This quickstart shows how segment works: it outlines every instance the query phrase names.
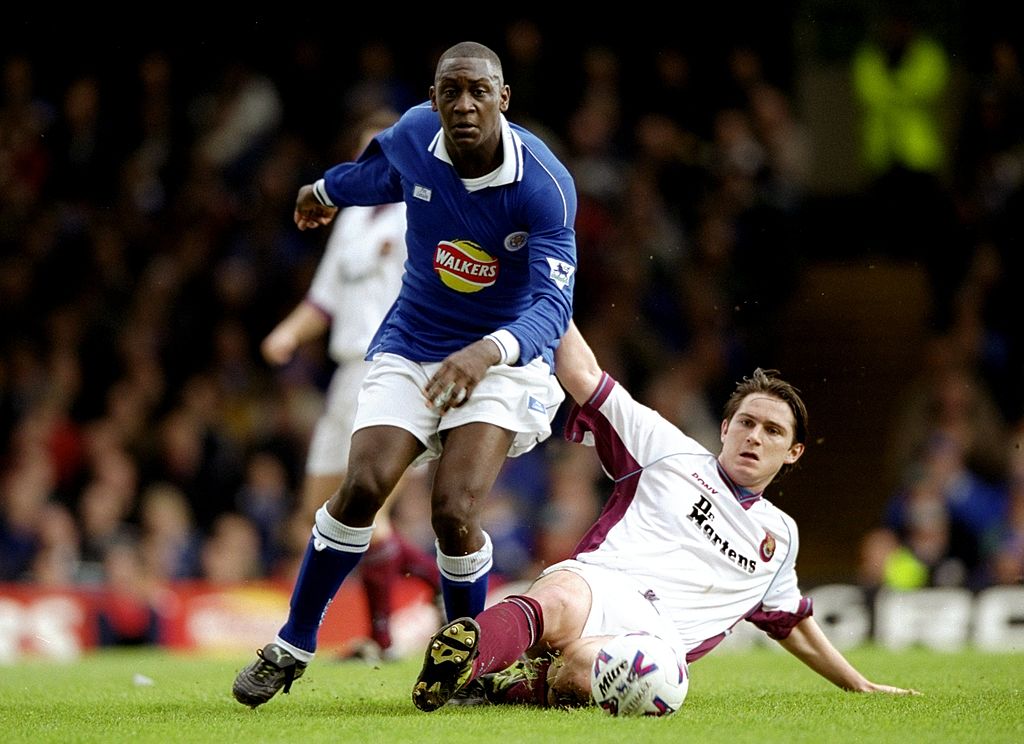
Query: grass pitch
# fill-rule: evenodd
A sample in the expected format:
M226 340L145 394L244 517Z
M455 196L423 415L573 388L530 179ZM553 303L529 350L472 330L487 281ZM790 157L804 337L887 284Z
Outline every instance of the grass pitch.
M410 692L419 667L419 658L375 666L318 658L288 695L280 695L255 711L237 704L229 694L233 677L250 657L217 658L135 650L97 652L69 665L32 660L0 669L0 728L4 742L160 742L245 742L435 742L439 744L482 743L497 740L535 742L728 742L732 744L875 742L1016 742L1024 742L1024 654L936 653L918 649L899 653L864 646L846 654L870 679L922 690L920 697L845 694L776 648L714 653L692 665L688 699L680 712L663 719L613 719L596 708L568 711L513 707L444 708L428 715L413 708Z

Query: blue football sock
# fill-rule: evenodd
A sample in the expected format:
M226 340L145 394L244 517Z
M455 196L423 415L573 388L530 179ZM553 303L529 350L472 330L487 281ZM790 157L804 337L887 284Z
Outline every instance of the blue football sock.
M465 616L474 617L484 610L488 588L488 577L493 564L493 547L489 535L484 531L484 545L477 551L465 556L449 556L444 554L437 542L437 561L441 576L441 586L447 619L452 620Z
M345 579L361 558L363 554L337 551L327 548L317 551L314 546L315 539L311 537L292 593L288 620L278 633L282 639L300 648L313 652L316 648L318 630L327 608Z
M281 640L311 653L316 650L318 630L328 607L344 581L365 554L373 528L349 528L337 521L322 506L316 517L316 525L307 547L291 598L289 617L279 633Z
M451 620L461 617L474 617L484 610L488 587L488 573L471 582L461 582L453 581L442 575L441 580L441 586L447 619Z

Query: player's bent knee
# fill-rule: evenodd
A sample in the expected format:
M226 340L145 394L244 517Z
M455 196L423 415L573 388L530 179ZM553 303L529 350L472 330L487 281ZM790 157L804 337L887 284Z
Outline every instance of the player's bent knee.
M332 515L344 522L348 519L358 518L360 520L371 519L380 510L394 486L396 481L386 473L369 465L351 469L343 485L329 502L328 509Z
M569 571L556 571L539 579L526 593L540 603L543 609L545 624L544 640L553 647L564 650L579 642L591 605L589 586L577 575Z
M440 538L447 538L459 543L468 541L472 542L474 537L479 538L480 525L474 504L479 504L482 499L478 498L456 498L435 494L431 506L431 524L436 535Z

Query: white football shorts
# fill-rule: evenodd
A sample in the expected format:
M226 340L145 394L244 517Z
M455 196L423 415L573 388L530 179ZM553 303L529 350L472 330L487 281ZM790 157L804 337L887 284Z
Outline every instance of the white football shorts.
M439 433L468 423L485 422L517 433L507 455L514 458L527 452L550 436L552 421L564 399L564 392L547 363L539 358L524 366L494 365L475 388L469 400L441 416L428 406L422 390L441 363L415 363L395 354L383 353L375 358L359 393L354 430L370 426L385 425L399 427L412 433L426 448L414 464L440 457L442 447Z
M542 571L541 576L560 570L566 570L574 572L586 581L591 591L591 608L580 637L615 635L630 632L646 632L660 637L674 646L682 659L686 658L674 624L668 616L660 614L656 606L656 601L647 596L646 589L624 572L587 564L574 559L568 559L551 565Z
M326 394L325 409L315 424L307 455L306 472L311 475L332 475L344 472L347 468L350 449L350 441L355 419L358 395L363 382L371 366L371 362L356 359L338 366L333 375Z

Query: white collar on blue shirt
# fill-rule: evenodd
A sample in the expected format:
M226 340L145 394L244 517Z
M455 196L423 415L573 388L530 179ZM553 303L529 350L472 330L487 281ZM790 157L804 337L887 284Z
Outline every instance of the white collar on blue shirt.
M501 127L504 156L502 164L493 172L482 177L474 179L462 179L468 190L473 191L490 186L498 186L510 184L521 180L523 176L523 167L522 142L516 133L512 130L503 114L499 114ZM446 148L443 129L440 129L431 142L428 148L438 159L453 165Z

